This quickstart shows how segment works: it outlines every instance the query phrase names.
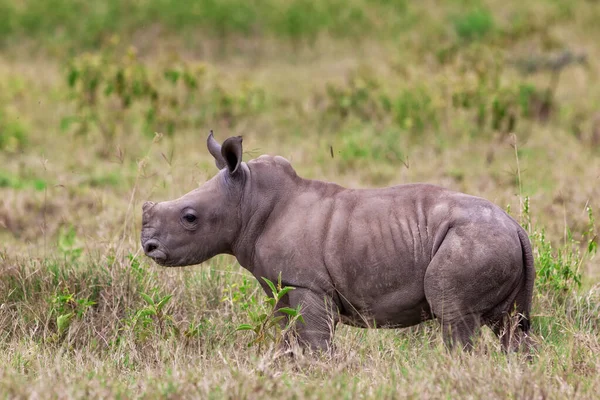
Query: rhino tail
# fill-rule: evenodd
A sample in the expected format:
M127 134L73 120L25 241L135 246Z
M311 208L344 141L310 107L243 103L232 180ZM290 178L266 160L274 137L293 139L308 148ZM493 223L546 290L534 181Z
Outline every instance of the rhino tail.
M518 234L521 245L523 257L524 275L524 280L523 285L515 300L517 311L519 315L518 326L525 333L529 331L530 327L530 315L531 311L534 285L536 273L534 264L534 260L530 241L526 233L523 228L519 226L518 229Z

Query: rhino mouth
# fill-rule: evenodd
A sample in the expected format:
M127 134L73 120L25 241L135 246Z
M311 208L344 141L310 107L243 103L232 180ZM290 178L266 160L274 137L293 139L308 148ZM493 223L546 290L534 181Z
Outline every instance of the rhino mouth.
M158 240L154 239L149 239L144 242L142 246L146 255L147 256L152 259L158 264L165 267L168 263L167 261L168 257L166 252L163 247Z
M166 266L167 264L167 257L166 253L161 250L154 250L154 251L146 255L155 261L158 264L162 266Z

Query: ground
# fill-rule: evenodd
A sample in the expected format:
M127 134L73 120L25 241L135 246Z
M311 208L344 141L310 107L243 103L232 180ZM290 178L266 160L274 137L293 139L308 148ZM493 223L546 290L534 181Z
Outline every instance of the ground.
M594 398L599 389L600 265L595 252L598 231L593 219L600 207L600 90L598 56L600 5L597 1L462 1L453 3L355 0L325 4L311 0L268 0L268 7L239 1L199 2L188 8L169 0L151 3L109 0L100 5L56 0L40 3L0 0L0 391L6 398L181 398ZM503 354L495 337L487 328L471 354L447 352L435 321L410 329L372 330L344 327L337 331L335 355L291 360L276 354L277 333L248 348L253 331L235 331L242 324L256 325L256 318L269 307L257 282L229 256L219 256L197 267L163 269L144 256L139 241L142 202L172 199L192 190L217 172L204 143L211 128L218 140L242 134L246 161L264 154L285 156L302 177L332 181L348 187L377 187L416 182L432 183L486 198L507 210L526 228L533 244L537 274L531 331L536 346L529 360L524 354Z

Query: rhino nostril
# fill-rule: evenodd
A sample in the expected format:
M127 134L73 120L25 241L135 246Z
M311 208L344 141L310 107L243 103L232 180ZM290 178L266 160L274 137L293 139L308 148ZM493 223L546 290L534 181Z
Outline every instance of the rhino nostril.
M158 248L158 244L157 242L153 240L150 240L145 243L144 248L145 253L150 253Z

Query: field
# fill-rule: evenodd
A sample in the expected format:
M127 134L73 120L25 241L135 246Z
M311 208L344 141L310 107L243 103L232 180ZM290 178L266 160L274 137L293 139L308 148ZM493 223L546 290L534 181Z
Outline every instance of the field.
M600 199L600 2L593 0L465 0L448 2L393 0L363 0L173 1L0 0L0 398L419 398L596 398L600 390L600 264L597 252ZM363 188L424 181L483 197L506 209L530 234L537 272L532 319L533 353L504 354L497 339L487 327L471 353L447 352L436 320L409 329L379 330L340 326L335 337L336 351L333 355L282 357L276 351L277 331L251 345L253 332L235 330L242 324L257 326L257 316L270 309L256 280L229 256L218 256L199 266L163 269L144 256L140 245L141 203L174 199L202 184L217 172L205 142L211 128L220 142L233 135L243 135L245 162L264 153L288 158L300 176Z

